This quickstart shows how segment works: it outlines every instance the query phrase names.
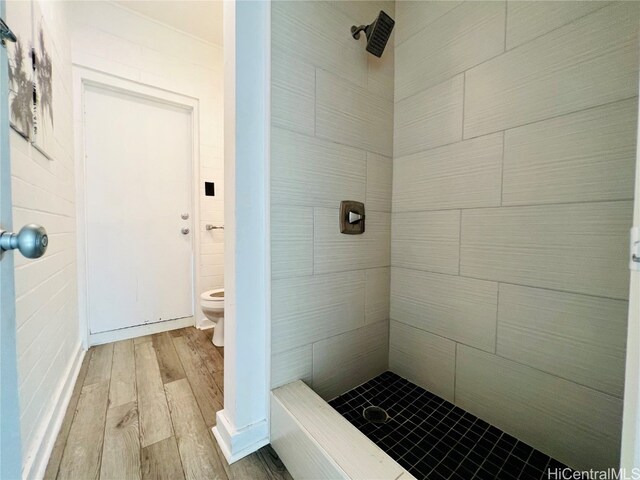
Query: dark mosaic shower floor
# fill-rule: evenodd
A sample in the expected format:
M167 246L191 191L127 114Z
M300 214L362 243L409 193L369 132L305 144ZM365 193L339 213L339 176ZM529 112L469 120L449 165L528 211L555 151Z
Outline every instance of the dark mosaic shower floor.
M337 411L418 479L458 479L462 480L481 479L546 479L548 470L562 469L566 466L445 400L421 388L391 372L386 372L329 402ZM386 409L391 420L379 426L363 419L363 409L372 404Z

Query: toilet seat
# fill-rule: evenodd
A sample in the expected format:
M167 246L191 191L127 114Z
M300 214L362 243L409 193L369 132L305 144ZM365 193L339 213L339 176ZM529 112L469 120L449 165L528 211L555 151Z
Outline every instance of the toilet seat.
M211 302L217 302L224 303L224 288L220 289L216 289L203 292L200 297L202 301Z

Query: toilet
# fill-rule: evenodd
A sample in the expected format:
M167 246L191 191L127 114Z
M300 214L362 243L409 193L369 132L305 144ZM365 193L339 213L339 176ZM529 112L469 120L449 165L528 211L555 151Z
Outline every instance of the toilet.
M224 289L216 289L207 291L201 294L201 308L206 317L215 324L213 337L212 340L213 344L220 347L224 347Z

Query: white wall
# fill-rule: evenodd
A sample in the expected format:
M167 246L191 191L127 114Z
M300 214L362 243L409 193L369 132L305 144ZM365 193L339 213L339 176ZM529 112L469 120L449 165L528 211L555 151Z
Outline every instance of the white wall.
M195 98L199 101L200 147L200 189L198 193L200 202L201 268L200 286L196 286L199 292L224 286L223 259L224 232L220 230L206 231L205 224L224 225L224 177L222 141L223 127L223 61L221 48L157 22L113 3L99 1L95 2L70 2L72 29L72 57L73 63L127 79ZM215 185L215 197L204 197L204 181L213 181ZM198 320L203 316L197 308L196 313Z
M14 225L17 230L26 223L40 223L47 229L50 241L46 255L37 260L28 260L16 253L16 275L17 343L23 453L23 464L28 470L34 461L45 437L63 386L80 351L77 308L74 176L70 49L64 4L53 2L38 2L50 40L49 48L53 65L53 107L55 130L55 140L51 154L54 160L48 160L15 132L11 132L11 151ZM8 7L10 16L11 1Z
M397 2L390 359L390 368L575 468L615 468L619 458L628 299L628 232L632 219L638 92L638 25L640 6L634 2Z

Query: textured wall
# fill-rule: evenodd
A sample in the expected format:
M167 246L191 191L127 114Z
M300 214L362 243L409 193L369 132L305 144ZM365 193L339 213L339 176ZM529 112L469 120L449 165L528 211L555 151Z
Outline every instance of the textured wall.
M34 462L40 461L36 453L44 439L63 385L66 380L80 347L78 328L76 266L74 156L72 108L71 59L65 5L59 2L36 2L35 6L38 25L42 22L48 36L47 49L52 59L53 117L55 129L54 140L48 153L53 159L49 160L12 130L10 135L14 226L16 230L29 223L37 223L45 226L49 235L49 247L42 259L27 260L19 254L14 254L15 262L17 342L23 459L24 473L28 475ZM7 17L12 24L13 12L19 15L31 15L29 3L10 2L7 6Z
M206 231L205 224L224 225L223 199L224 195L223 143L223 62L221 46L211 44L169 27L113 3L104 1L88 2L70 2L73 22L72 51L74 63L124 78L198 99L199 108L200 189L198 193L200 204L200 267L200 285L194 286L201 291L223 287L224 232L220 230ZM204 181L215 181L215 197L204 197ZM198 319L204 316L198 309L195 314Z
M393 178L390 368L566 463L580 468L617 466L621 424L629 270L627 266L628 230L631 226L637 114L639 4L632 2L398 2L395 60L395 106Z
M350 25L372 22L381 8L393 16L393 2L296 2L274 1L272 8L272 148L271 171L272 285L272 383L274 387L302 378L324 397L331 398L387 369L388 349L393 112L393 37L380 61L365 51L364 37L357 41L350 37ZM341 200L365 201L367 215L366 232L360 236L341 235L338 226L338 211Z

